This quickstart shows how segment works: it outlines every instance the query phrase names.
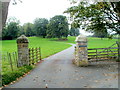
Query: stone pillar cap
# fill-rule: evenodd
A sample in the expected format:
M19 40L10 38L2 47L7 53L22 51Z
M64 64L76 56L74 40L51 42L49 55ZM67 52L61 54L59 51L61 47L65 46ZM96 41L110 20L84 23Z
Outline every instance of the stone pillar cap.
M75 41L78 42L83 41L87 41L87 37L85 35L81 34L78 36L77 36Z
M27 37L25 35L21 35L21 36L17 38L17 43L28 43L29 42Z

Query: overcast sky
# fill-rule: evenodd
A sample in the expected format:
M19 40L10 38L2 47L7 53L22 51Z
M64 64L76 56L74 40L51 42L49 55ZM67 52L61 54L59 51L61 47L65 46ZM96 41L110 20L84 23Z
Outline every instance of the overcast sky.
M16 5L11 4L14 2L12 2L10 3L8 17L15 16L22 24L28 22L33 22L34 19L38 17L41 18L46 18L48 19L56 15L63 15L63 13L69 6L70 8L70 2L67 0L22 0L22 3L21 3L17 0L15 0L19 3ZM65 13L64 15L66 15Z
M49 19L54 16L57 15L64 15L68 17L68 14L63 14L64 11L71 6L70 3L70 1L68 0L22 0L22 3L19 2L19 0L15 0L17 1L17 5L13 5L12 3L13 3L13 0L12 1L12 2L11 2L9 7L8 18L11 17L16 17L19 21L20 19L21 24L23 24L29 22L33 23L34 19L37 18L45 18ZM86 32L81 31L84 33Z

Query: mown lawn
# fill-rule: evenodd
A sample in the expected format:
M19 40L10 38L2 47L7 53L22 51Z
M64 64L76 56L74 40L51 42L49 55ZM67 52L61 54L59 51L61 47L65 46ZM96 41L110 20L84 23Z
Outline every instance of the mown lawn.
M51 55L63 50L71 46L71 45L61 42L54 41L51 39L42 38L38 37L29 37L29 48L32 48L41 47L42 54L42 58L44 58ZM2 42L2 53L11 52L17 51L17 47L16 40L5 40L3 41Z
M114 39L102 38L104 39L93 37L88 37L88 48L105 48L109 47L115 43L117 43L115 42L119 40L118 39ZM68 41L65 42L70 43L71 43L75 44L76 42L75 41L76 37L68 37Z
M70 45L66 43L71 43L75 44L76 43L75 40L76 37L70 36L67 41L56 41L56 39L49 39L37 37L29 37L29 45L30 49L32 47L41 47L43 56L43 58L50 55L58 52L71 46L72 45ZM88 48L103 48L108 47L115 43L117 40L118 39L111 39L111 40L107 38L103 38L103 39L92 37L88 37ZM17 47L16 40L5 40L1 41L0 40L0 44L2 42L2 53L6 52L10 52L17 51ZM43 54L45 53L46 55Z

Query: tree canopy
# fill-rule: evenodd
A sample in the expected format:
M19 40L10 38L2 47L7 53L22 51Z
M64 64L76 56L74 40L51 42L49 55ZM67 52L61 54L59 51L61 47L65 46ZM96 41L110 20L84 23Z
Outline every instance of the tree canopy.
M15 22L11 22L7 25L6 26L5 28L4 26L4 30L2 32L2 39L5 39L10 40L14 39L18 37L19 29L20 31L19 24L20 23Z
M33 24L31 23L26 23L22 26L23 30L21 30L25 33L22 33L29 37L32 36L36 35L35 34L34 30L33 29Z
M43 18L36 18L34 22L34 29L36 33L37 36L43 36L41 37L45 38L47 29L48 21L47 19Z
M114 3L103 2L99 2L91 3L91 4L85 1L81 2L77 1L78 4L71 7L66 10L65 13L69 13L72 21L72 25L79 28L80 27L84 27L82 28L88 31L95 32L95 33L97 32L101 32L105 34L107 29L108 30L114 31L117 33L115 34L120 34L120 18L119 13L120 9L118 9L119 7L117 4L115 8L115 6L116 5L111 5L116 3ZM73 0L74 2L72 3L77 3ZM118 5L120 2L117 3ZM114 8L112 7L114 6Z
M68 26L68 22L66 16L59 15L55 15L57 16L52 17L49 22L47 32L47 37L49 38L53 37L51 38L58 38L67 37L68 35L68 30L69 30Z

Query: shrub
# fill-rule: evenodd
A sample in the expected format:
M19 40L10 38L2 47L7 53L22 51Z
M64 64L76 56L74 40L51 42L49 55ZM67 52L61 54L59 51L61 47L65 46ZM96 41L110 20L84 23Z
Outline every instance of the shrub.
M6 85L13 81L14 81L21 76L22 76L26 73L32 69L33 69L33 66L24 66L19 68L17 69L19 70L7 73L4 73L2 76L2 85Z

